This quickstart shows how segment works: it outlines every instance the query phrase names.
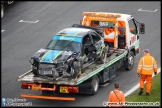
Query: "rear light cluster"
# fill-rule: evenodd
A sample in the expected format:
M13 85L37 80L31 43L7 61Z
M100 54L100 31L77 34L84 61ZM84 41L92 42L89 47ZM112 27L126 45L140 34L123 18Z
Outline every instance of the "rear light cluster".
M32 88L32 84L26 83L22 83L21 88L24 89L31 89Z
M47 88L41 87L41 84L27 83L23 82L21 86L22 89L37 90L42 90L55 91L56 89L56 85L53 86L53 88ZM72 86L63 86L65 87L67 92L65 93L78 93L79 91L78 87ZM36 86L36 87L33 86L37 85Z
M56 87L56 85L53 86L53 88L47 88L49 87L45 88L47 87L42 87L41 88L42 84L28 83L23 82L21 86L22 89L37 90L42 90L55 91Z
M78 93L79 89L78 91L78 87L76 87L68 86L67 89L68 87L68 92L71 93Z

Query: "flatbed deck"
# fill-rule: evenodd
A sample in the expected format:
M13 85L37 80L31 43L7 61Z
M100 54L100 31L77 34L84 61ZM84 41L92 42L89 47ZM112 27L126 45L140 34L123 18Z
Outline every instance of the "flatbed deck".
M106 62L104 64L100 64L96 62L92 64L85 68L85 69L84 73L81 74L79 78L70 80L53 80L52 78L46 77L38 77L34 76L34 75L31 71L31 70L27 72L22 75L20 75L17 79L17 81L22 82L32 83L36 82L41 83L48 83L52 84L65 85L77 85L88 79L94 75L100 72L104 69L111 65L112 64L123 58L127 54L127 50L123 49L118 49L109 57L107 57Z

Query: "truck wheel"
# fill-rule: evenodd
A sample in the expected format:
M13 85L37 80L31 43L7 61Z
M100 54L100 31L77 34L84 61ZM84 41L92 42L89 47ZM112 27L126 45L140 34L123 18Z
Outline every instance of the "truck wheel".
M105 46L104 50L101 55L99 61L100 59L101 64L105 63L107 58L107 52L108 48L106 47Z
M1 4L1 20L3 18L4 14L4 6L5 5Z
M133 68L134 64L134 55L133 51L130 51L130 54L127 61L125 62L128 62L128 66L129 67L125 68L125 70L129 71Z
M92 95L93 95L97 94L98 88L99 90L99 79L97 75L95 75L94 77L93 75L91 86L92 84Z
M79 72L79 67L78 62L74 61L73 63L73 67L74 71L73 78L76 78L78 76Z

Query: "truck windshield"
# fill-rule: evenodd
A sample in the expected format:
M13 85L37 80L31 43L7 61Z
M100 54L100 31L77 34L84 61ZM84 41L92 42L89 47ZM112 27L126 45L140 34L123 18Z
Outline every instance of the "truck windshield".
M104 28L112 28L113 29L115 24L114 23L114 22L100 21L93 21L92 19L91 23L91 27L95 27Z
M46 49L52 50L67 51L74 51L79 52L81 49L81 43L79 42L70 41L66 40L51 40L47 46L46 45Z

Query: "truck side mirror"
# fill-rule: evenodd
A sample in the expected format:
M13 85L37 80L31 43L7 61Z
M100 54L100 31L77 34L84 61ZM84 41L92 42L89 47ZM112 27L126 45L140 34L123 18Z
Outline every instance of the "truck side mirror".
M145 34L145 24L143 23L139 23L139 34Z
M80 20L80 24L82 25L82 20Z

